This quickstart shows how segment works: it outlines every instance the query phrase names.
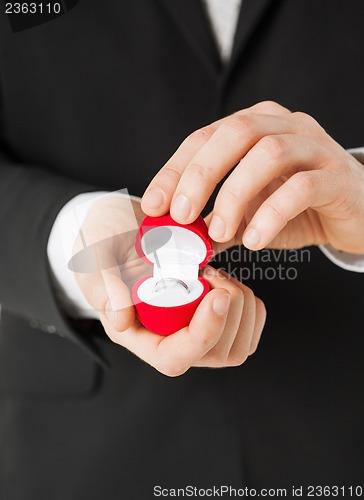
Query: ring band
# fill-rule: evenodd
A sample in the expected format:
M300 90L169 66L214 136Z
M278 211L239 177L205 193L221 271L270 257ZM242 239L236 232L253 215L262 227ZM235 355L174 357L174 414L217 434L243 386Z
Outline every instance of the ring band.
M154 287L153 291L155 292L159 291L161 283L162 284L166 284L166 282L173 282L183 287L188 295L189 292L190 294L190 290L187 284L183 281L179 279L171 277L167 278L163 278L157 281L157 282Z

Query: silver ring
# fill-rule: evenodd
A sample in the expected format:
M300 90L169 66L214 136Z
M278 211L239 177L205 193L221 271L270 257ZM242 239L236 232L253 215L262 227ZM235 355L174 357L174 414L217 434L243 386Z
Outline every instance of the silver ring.
M183 281L179 279L171 277L167 278L163 278L159 280L158 280L153 289L153 292L158 292L160 288L160 285L163 284L165 285L168 282L173 282L183 287L188 295L189 292L190 294L190 290L187 284Z

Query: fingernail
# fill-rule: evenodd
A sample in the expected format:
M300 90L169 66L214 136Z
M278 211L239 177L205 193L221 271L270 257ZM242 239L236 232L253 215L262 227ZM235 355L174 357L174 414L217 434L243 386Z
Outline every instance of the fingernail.
M143 204L149 208L153 209L157 209L159 208L164 204L165 198L164 194L162 190L158 188L151 188L143 197Z
M191 210L191 205L190 201L188 197L182 194L179 194L173 202L172 206L172 210L173 210L172 216L176 216L180 219L185 219L186 221L189 217Z
M217 240L221 239L225 236L226 226L224 222L219 216L215 215L212 218L209 228L209 234L212 239Z
M229 308L230 302L231 297L229 293L225 293L224 295L220 295L214 299L212 307L213 307L214 312L218 315L225 315L227 312Z
M108 321L112 324L114 324L115 321L117 316L117 311L114 311L111 304L111 302L110 300L106 303L105 308L105 315Z
M250 247L254 247L258 245L261 239L260 234L255 228L251 228L247 230L248 231L244 234L243 241L245 246Z
M214 268L210 266L205 266L205 267L201 269L201 276L204 277L212 277L217 275L217 270Z

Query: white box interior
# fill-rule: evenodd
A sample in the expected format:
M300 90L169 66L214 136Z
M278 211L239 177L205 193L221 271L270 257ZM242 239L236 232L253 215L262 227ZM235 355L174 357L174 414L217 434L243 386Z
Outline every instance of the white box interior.
M203 293L203 284L198 280L183 280L190 289L189 294L181 285L171 282L165 282L165 289L162 284L158 292L154 291L154 288L158 280L152 277L143 282L139 287L137 291L138 296L142 302L152 305L162 307L172 307L187 304L197 299Z
M197 299L203 293L203 284L198 280L199 266L206 257L207 248L203 240L195 233L188 229L176 226L162 226L149 229L141 239L141 246L145 255L153 264L153 276L142 283L137 292L141 301L148 304L163 307L170 307L187 304ZM157 282L164 278L172 278L179 279L185 282L189 289L189 293L177 282L166 282L161 284L157 291L154 290Z

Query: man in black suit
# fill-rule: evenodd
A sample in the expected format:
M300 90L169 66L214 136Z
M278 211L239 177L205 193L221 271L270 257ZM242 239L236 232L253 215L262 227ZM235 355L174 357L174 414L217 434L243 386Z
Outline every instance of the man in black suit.
M287 488L289 498L293 486L358 486L363 479L362 430L364 407L362 396L363 353L362 275L335 267L319 249L311 247L309 260L298 263L296 280L249 280L242 286L224 276L223 288L244 289L238 300L253 299L249 287L264 301L269 315L259 353L241 366L219 370L191 369L180 378L166 377L108 339L99 321L76 319L63 299L56 296L59 285L48 266L47 246L54 222L63 206L81 193L126 188L138 197L186 135L240 109L235 127L253 104L273 100L248 111L249 115L287 116L284 127L256 133L248 150L266 136L291 134L290 126L305 127L313 148L304 146L315 174L313 156L331 167L328 178L337 194L336 212L332 207L322 218L346 220L331 236L276 245L297 246L329 242L347 253L362 254L362 173L360 164L341 149L363 145L362 124L363 55L361 3L266 0L243 0L230 60L222 65L202 3L194 1L143 0L127 3L82 2L60 18L13 34L4 13L0 15L1 135L1 218L0 300L2 304L0 339L0 391L1 497L11 500L53 498L152 498L154 486L173 487L226 485L254 488ZM101 317L107 333L119 343L141 342L136 333L122 331L132 319L122 310L116 330ZM180 183L191 156L191 139L179 151ZM284 186L297 175L291 170L297 162L296 156L279 175ZM308 116L292 116L288 110L299 110L314 116L330 135L330 139ZM170 198L179 190L172 188L161 207L144 206L145 210L168 210ZM254 317L265 318L261 304L257 317L249 313L250 325L239 333L255 332ZM154 187L172 186L163 169L154 182ZM205 143L226 121L199 134ZM223 245L239 241L224 234L215 238ZM247 246L257 250L271 241L246 242ZM171 367L159 370L175 376L189 367L185 364L173 373ZM209 196L197 192L201 202L201 210ZM136 353L153 364L148 351ZM238 153L229 145L226 156ZM228 269L229 258L219 264ZM214 340L223 337L223 326ZM238 338L236 327L231 340ZM184 219L178 210L174 217Z

